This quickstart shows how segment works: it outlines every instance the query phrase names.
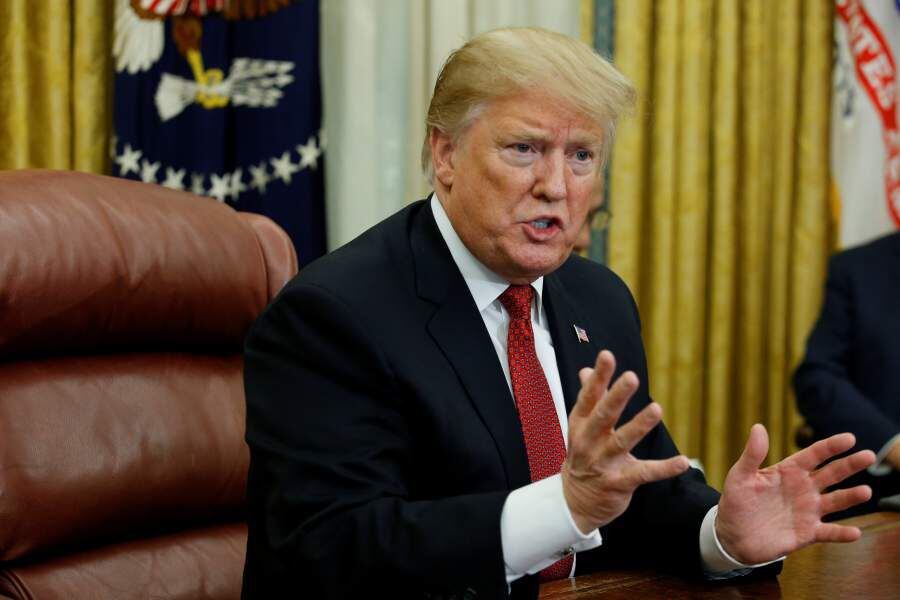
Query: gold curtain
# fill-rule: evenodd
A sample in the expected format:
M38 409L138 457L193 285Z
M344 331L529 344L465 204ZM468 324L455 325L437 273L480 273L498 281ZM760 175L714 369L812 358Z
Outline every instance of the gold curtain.
M806 337L818 311L833 227L829 221L828 167L832 10L829 0L730 1L698 0L620 0L616 6L615 62L636 84L642 99L636 115L622 125L613 156L610 194L614 218L610 232L610 266L627 280L639 303L650 369L651 394L665 408L665 420L682 452L703 460L710 483L720 487L728 468L738 458L753 422L763 422L770 432L770 463L793 451L793 430L799 422L790 387L791 372L802 356Z
M25 0L4 0L0 5L0 143L0 169L35 167L104 172L107 166L111 117L113 5L109 0L80 0L44 2Z

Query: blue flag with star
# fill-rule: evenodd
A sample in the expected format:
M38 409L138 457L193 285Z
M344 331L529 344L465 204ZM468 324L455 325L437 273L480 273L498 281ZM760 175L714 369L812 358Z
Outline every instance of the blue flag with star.
M323 154L326 141L321 128L321 102L319 60L319 8L317 0L116 0L114 130L110 148L113 174L212 197L242 211L258 212L271 218L289 233L303 265L325 253Z

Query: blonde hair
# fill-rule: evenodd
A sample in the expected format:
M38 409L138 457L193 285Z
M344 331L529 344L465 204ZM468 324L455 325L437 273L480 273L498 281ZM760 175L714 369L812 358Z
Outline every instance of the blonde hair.
M438 76L426 118L426 133L421 156L423 172L431 183L434 175L429 139L433 128L446 133L456 142L490 101L528 90L540 90L556 96L600 125L604 134L600 165L606 164L615 135L616 124L620 116L633 108L636 94L629 80L585 43L565 35L539 28L499 28L479 35L449 55Z

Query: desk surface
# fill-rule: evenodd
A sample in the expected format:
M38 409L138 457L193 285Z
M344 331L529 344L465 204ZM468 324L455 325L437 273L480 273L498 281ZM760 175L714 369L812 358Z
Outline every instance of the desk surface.
M786 560L782 574L776 579L749 581L734 580L724 583L688 581L667 575L643 571L601 573L546 584L541 587L540 599L547 600L627 599L664 597L673 599L690 598L786 598L793 600L832 598L900 598L900 513L883 512L849 519L844 522L860 527L863 531L862 539L850 544L816 544L790 555Z

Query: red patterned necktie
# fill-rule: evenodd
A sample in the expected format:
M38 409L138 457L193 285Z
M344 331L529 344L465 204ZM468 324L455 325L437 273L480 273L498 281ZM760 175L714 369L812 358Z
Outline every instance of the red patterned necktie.
M511 383L523 432L531 478L533 482L559 473L566 454L565 447L559 422L548 383L536 353L531 318L531 307L534 290L530 285L511 285L498 297L510 316L507 344L508 359ZM540 572L540 581L548 581L569 577L573 563L573 555L568 555Z

